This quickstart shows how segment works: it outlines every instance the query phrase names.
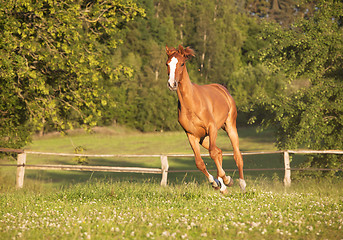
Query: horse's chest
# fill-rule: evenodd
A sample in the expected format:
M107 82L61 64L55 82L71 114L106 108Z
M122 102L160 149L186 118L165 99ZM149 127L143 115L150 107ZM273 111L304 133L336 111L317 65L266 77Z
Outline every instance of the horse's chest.
M193 133L191 134L197 135L200 137L206 135L206 128L204 123L202 119L200 119L198 115L195 112L184 110L185 111L179 110L179 116L178 118L179 122L186 132Z

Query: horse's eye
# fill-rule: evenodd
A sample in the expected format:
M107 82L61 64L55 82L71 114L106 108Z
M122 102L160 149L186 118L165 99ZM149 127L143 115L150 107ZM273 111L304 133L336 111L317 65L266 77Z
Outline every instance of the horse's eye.
M182 63L181 66L184 66L184 63Z

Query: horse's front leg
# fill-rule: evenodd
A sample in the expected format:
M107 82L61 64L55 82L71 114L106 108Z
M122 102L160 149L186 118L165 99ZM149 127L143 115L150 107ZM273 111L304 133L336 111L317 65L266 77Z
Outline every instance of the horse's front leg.
M218 187L216 184L214 177L207 171L206 166L202 158L201 159L200 149L199 142L200 144L200 139L189 133L187 133L187 136L192 149L194 153L195 158L195 162L198 169L205 174L209 181L214 187Z

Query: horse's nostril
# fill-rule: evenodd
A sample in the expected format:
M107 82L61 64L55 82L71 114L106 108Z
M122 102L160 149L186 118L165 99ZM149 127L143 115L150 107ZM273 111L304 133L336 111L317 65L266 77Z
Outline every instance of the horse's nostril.
M177 82L172 82L171 84L168 80L167 84L168 88L173 91L175 91L176 90L178 85Z
M178 85L177 82L174 82L174 87L173 85L174 89L176 89Z

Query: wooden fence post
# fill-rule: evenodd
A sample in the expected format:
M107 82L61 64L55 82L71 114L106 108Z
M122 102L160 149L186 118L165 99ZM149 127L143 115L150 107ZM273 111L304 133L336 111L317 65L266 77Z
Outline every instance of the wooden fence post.
M17 166L16 183L16 189L23 188L24 180L25 170L26 158L26 154L25 152L23 153L18 154L17 159Z
M167 184L167 178L169 166L167 156L163 155L162 154L160 158L161 160L161 165L162 175L161 186L166 186Z
M288 151L284 151L284 163L285 169L284 182L284 186L289 187L291 184L291 175L290 164L289 153Z

